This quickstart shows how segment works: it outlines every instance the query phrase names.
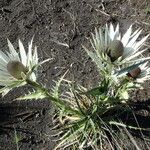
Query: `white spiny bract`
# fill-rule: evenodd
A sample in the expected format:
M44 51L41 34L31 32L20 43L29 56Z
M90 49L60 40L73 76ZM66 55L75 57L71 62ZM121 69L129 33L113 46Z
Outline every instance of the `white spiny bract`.
M92 34L92 38L93 40L91 42L95 50L99 52L100 56L103 52L105 54L107 53L107 49L112 41L118 40L119 41L123 44L124 49L123 54L119 60L122 61L124 60L124 62L127 61L137 61L137 59L146 49L139 51L140 47L141 48L148 37L150 35L145 36L145 37L138 41L137 40L142 30L138 29L132 33L132 24L123 36L122 37L119 31L119 25L115 26L117 27L115 29L111 23L109 27L108 27L107 23L103 33L102 29L97 30L96 28L95 32L95 36L94 34ZM144 60L145 58L141 59Z
M100 29L95 29L95 34L92 34L92 36L91 43L94 50L95 51L91 51L84 47L84 48L88 54L96 64L100 70L100 74L103 76L107 75L114 78L115 79L114 73L115 73L120 70L128 67L135 64L145 61L145 63L139 66L141 70L141 74L137 76L137 82L141 82L149 79L150 71L149 67L147 65L147 61L149 61L150 57L144 57L142 54L148 49L145 49L141 50L141 48L148 37L150 35L148 35L144 37L139 40L138 39L142 31L141 29L137 29L136 31L132 32L132 24L122 37L121 34L119 30L119 23L115 28L111 23L108 27L107 23L104 29L98 28ZM116 57L114 57L115 55L116 53Z
M3 96L13 88L21 86L26 84L25 80L27 78L33 81L36 81L36 74L33 72L38 64L38 60L37 47L35 46L33 50L32 42L33 44L33 39L32 39L28 46L28 52L26 52L24 47L21 41L19 39L19 52L16 51L12 44L9 40L7 40L8 42L9 51L6 52L0 51L0 86L2 86L4 87L0 89L0 93L3 93ZM19 65L15 68L15 64ZM25 68L26 71L21 71ZM14 73L17 72L16 74ZM18 74L19 72L19 76ZM24 68L21 68L22 67Z

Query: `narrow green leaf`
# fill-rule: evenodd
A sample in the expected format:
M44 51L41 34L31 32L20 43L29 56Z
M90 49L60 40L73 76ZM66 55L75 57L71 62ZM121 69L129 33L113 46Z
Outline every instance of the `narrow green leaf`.
M95 96L99 95L104 94L105 90L104 92L104 87L103 89L100 85L100 87L97 87L90 90L86 92L80 94L90 95Z

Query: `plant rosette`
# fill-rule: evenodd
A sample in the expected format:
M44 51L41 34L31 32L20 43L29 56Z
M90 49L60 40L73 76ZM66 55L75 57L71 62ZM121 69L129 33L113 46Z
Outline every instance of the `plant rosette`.
M57 133L55 135L51 135L55 138L58 139L58 143L55 149L64 149L68 147L70 147L73 149L82 149L90 147L93 149L100 149L100 144L102 148L103 147L105 142L104 141L110 142L109 140L108 133L116 132L114 131L112 127L112 123L115 127L115 125L120 123L120 125L125 126L125 124L121 123L118 121L118 117L122 114L130 111L128 105L125 103L120 102L117 97L112 97L105 95L107 93L105 92L102 93L104 86L98 87L100 88L98 89L94 88L88 91L88 90L81 86L74 87L70 84L71 82L70 81L67 87L65 83L65 87L69 88L65 90L67 91L63 95L59 95L59 99L61 99L67 104L74 110L76 110L76 112L72 113L68 111L62 107L60 107L55 115L53 121L54 125L55 126L51 128ZM101 93L97 93L99 89L101 88ZM111 135L114 139L117 134L113 135ZM103 143L99 144L97 144L101 141Z
M61 100L75 112L69 111L62 105L57 109L57 113L54 115L53 120L54 126L50 129L56 133L52 137L57 139L58 144L56 145L55 150L60 149L70 148L75 149L84 149L88 148L95 149L103 149L107 141L113 149L113 143L119 147L120 147L118 137L117 129L127 128L125 130L131 129L138 130L142 131L147 129L141 128L137 125L127 124L121 121L120 117L125 114L132 114L134 113L130 106L130 103L128 94L128 90L136 85L132 82L128 82L128 78L126 82L122 83L118 89L114 89L114 93L116 93L116 95L109 94L109 88L112 88L104 81L99 87L88 90L85 88L79 85L75 87L75 85L69 81L65 80L65 84L62 84L63 87L65 87L65 92L60 92L59 86L54 87L53 92L53 97L57 98L57 99Z
M78 110L82 115L68 113L65 109L59 109L56 119L60 122L53 121L59 123L55 126L58 127L61 123L63 128L58 128L59 133L55 135L57 136L62 135L59 140L61 140L56 148L57 149L65 148L70 146L76 149L83 149L89 146L94 149L101 149L97 147L103 144L96 145L100 142L105 141L111 142L107 139L109 139L108 134L115 140L115 131L111 127L112 125L124 127L128 126L118 120L119 115L124 112L132 112L127 102L130 102L129 95L129 91L133 89L141 88L141 83L142 83L150 78L150 70L148 66L149 57L145 58L142 54L146 49L140 51L140 49L143 45L148 36L145 37L138 41L137 40L141 32L140 28L132 33L132 26L130 26L126 33L121 37L118 24L115 30L111 23L110 26L106 25L106 27L103 32L101 29L95 31L95 36L93 33L91 43L94 51L88 50L85 46L84 48L93 61L96 63L99 72L102 79L98 84L97 88L92 88L88 90L80 86L78 90L69 85L69 92L63 95L64 101L70 105L74 110ZM129 126L134 129L138 129L139 127ZM116 140L116 145L118 145Z

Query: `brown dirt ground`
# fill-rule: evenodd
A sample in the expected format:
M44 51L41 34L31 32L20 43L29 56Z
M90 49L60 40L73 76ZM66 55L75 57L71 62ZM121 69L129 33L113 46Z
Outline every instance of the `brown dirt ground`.
M81 45L85 45L88 47L89 43L89 39L95 27L99 27L103 26L107 23L113 22L115 24L119 23L121 27L121 31L123 32L132 24L134 24L134 28L143 27L142 37L150 32L150 0L0 0L0 50L7 50L6 38L9 38L12 43L17 47L17 40L20 38L26 45L34 35L34 42L38 47L39 58L42 60L50 57L55 58L49 63L40 68L39 73L39 80L46 83L49 88L53 85L52 81L58 79L68 68L70 72L67 76L67 78L78 82L87 87L93 86L95 84L95 79L98 78L95 66L91 61L83 49ZM0 99L0 150L14 150L18 148L15 142L15 131L20 140L18 144L20 150L52 150L54 145L50 136L49 125L50 127L53 108L51 103L47 100L16 102L14 99L28 89L28 86L24 89L18 89L10 93L5 97ZM132 98L137 101L145 100L149 106L150 92L150 87L149 89L150 81L144 84L145 89L134 92ZM141 140L141 149L145 150L146 148ZM150 47L150 37L145 46ZM134 149L130 143L127 149ZM149 56L149 51L144 54ZM149 121L149 115L146 115L148 120ZM138 113L143 114L143 110ZM62 45L63 42L66 45Z

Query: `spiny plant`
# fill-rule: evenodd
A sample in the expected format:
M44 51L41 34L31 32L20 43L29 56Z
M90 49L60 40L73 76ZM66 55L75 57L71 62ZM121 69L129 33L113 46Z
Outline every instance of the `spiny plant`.
M21 41L19 39L19 52L18 54L8 39L9 52L3 53L5 52L0 51L0 85L4 87L0 89L0 93L4 96L11 90L16 87L19 87L27 84L33 87L34 91L30 92L24 96L17 98L18 100L31 99L40 99L47 98L51 100L55 106L57 111L53 120L55 125L52 129L58 132L53 136L57 138L59 142L55 149L64 149L68 147L72 149L84 149L88 148L97 149L104 149L106 141L113 150L114 145L121 149L121 148L117 139L116 127L123 127L137 130L142 128L129 125L122 122L119 118L120 115L125 112L133 112L129 105L130 100L129 95L129 91L139 88L142 88L142 83L150 78L150 69L148 66L149 57L145 57L141 54L147 49L139 50L149 35L138 41L137 40L141 32L140 28L132 33L132 25L123 36L120 35L119 30L119 24L115 29L111 23L110 26L106 25L105 29L96 29L94 34L92 34L91 45L90 50L84 46L83 47L87 53L96 64L101 80L97 81L98 85L89 89L70 81L64 79L67 72L61 77L59 81L55 82L55 86L50 90L37 81L37 72L38 66L50 60L49 59L39 63L36 46L33 50L32 41L29 44L28 52L27 54ZM60 90L61 85L64 90Z
M56 148L66 148L72 146L72 149L84 149L90 147L93 149L103 149L105 141L107 141L113 150L113 143L118 149L122 149L119 144L117 137L116 131L113 127L120 127L138 130L146 130L139 127L126 124L122 122L119 118L123 113L132 113L132 110L130 106L131 99L129 97L129 91L134 90L138 88L142 88L142 83L150 78L150 70L148 66L149 57L144 57L142 54L146 49L139 51L139 50L145 41L148 37L148 35L139 41L137 39L141 32L140 28L132 33L132 25L126 32L122 38L119 32L119 26L118 24L115 30L111 23L109 27L106 24L105 30L95 29L95 34L92 34L91 44L93 50L89 50L84 45L83 47L92 60L97 66L101 79L98 83L98 86L90 89L87 89L79 85L75 86L72 82L65 80L64 86L69 87L66 93L60 94L58 98L63 99L67 103L74 109L81 113L72 114L65 110L61 108L58 112L57 116L54 120L59 131L57 135L61 135L60 142ZM54 93L58 93L58 86L55 87ZM60 125L60 124L62 124L62 129Z

